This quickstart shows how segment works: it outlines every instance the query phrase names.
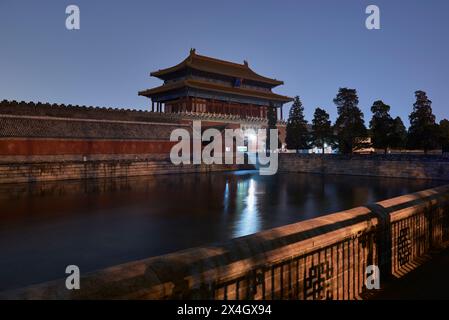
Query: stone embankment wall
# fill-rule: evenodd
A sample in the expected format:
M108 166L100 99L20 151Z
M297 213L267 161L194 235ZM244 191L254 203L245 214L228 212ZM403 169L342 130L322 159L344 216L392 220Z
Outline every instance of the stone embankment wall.
M357 299L365 297L369 291L366 286L367 266L379 266L381 288L387 280L402 276L415 268L424 261L429 252L449 246L449 185L387 200L371 205L332 214L234 239L226 243L195 248L116 266L81 276L81 290L67 290L63 279L1 294L0 298L13 299L234 299Z
M192 165L173 165L171 162L162 160L153 161L125 160L111 160L107 161L80 161L76 162L72 161L43 163L37 163L0 164L0 183L26 183L44 181L80 179L112 178L142 176L161 174L203 173L208 172L226 171L253 168L249 166L239 165Z
M439 156L429 156L393 155L389 156L377 155L357 155L351 156L333 155L293 154L280 154L279 163L279 171L284 172L299 172L325 174L360 175L366 176L389 177L424 179L449 180L449 159Z

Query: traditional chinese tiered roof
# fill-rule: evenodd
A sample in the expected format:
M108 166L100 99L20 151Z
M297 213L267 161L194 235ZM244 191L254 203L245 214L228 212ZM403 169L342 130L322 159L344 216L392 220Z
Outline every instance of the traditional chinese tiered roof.
M187 69L191 69L216 74L244 79L267 84L273 87L275 86L285 84L281 81L262 76L250 69L248 64L245 60L243 64L241 64L196 54L196 50L192 49L189 56L180 63L172 67L156 71L151 73L152 76L165 80L170 77L171 74L180 70Z
M157 77L164 80L164 84L157 87L145 90L139 92L139 95L149 97L155 102L163 102L172 101L184 97L193 97L219 101L264 106L280 107L284 103L292 101L292 98L274 93L271 91L273 87L283 84L282 81L262 76L251 70L247 62L240 64L200 55L197 54L193 48L188 57L175 66L159 70L151 73L151 76Z

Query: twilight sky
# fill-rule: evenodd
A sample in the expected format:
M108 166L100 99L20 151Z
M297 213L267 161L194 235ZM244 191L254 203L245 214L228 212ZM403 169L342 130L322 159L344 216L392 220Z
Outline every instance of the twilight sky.
M137 91L159 85L161 81L149 76L149 72L176 64L187 56L190 48L196 48L197 53L240 63L246 59L253 70L263 75L283 80L286 84L275 89L278 93L292 96L299 95L303 101L307 119L311 120L315 107L320 106L328 110L334 121L337 109L332 101L340 87L357 88L366 123L371 119L370 107L375 100L381 99L392 107L392 115L402 117L406 125L414 100L414 90L421 89L427 92L438 120L449 116L449 1L385 0L321 0L293 1L235 0L217 1L212 0L118 1L95 0L47 1L0 0L0 100L4 99L142 109L149 108L149 99L137 96ZM81 12L81 30L70 31L65 28L65 7L70 4L78 5ZM373 3L381 8L381 30L366 30L365 25L365 7ZM285 116L289 108L288 104L284 109Z

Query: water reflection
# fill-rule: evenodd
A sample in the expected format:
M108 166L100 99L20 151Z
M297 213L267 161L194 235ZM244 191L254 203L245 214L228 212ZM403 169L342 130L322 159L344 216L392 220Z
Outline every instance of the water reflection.
M260 220L259 211L257 206L256 187L256 183L254 179L250 178L251 179L238 182L238 193L241 198L240 204L241 202L240 218L238 218L235 228L232 232L232 237L237 237L246 235L254 233L260 230L261 225Z
M227 239L349 208L434 186L437 182L398 179L300 174L278 174L274 176L260 176L253 172L245 172L148 177L92 181L74 181L0 186L0 290L63 277L65 268L68 264L76 264L85 272L124 262Z

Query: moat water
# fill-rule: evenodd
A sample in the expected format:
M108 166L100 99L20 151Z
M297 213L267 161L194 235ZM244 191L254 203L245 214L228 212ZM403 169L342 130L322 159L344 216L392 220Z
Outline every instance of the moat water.
M325 176L310 174L278 174L274 176L260 176L254 171L205 174L192 174L91 181L72 181L9 185L0 185L0 291L64 277L66 265L78 265L82 273L130 261L220 241L311 218L443 184L444 182L352 176Z

